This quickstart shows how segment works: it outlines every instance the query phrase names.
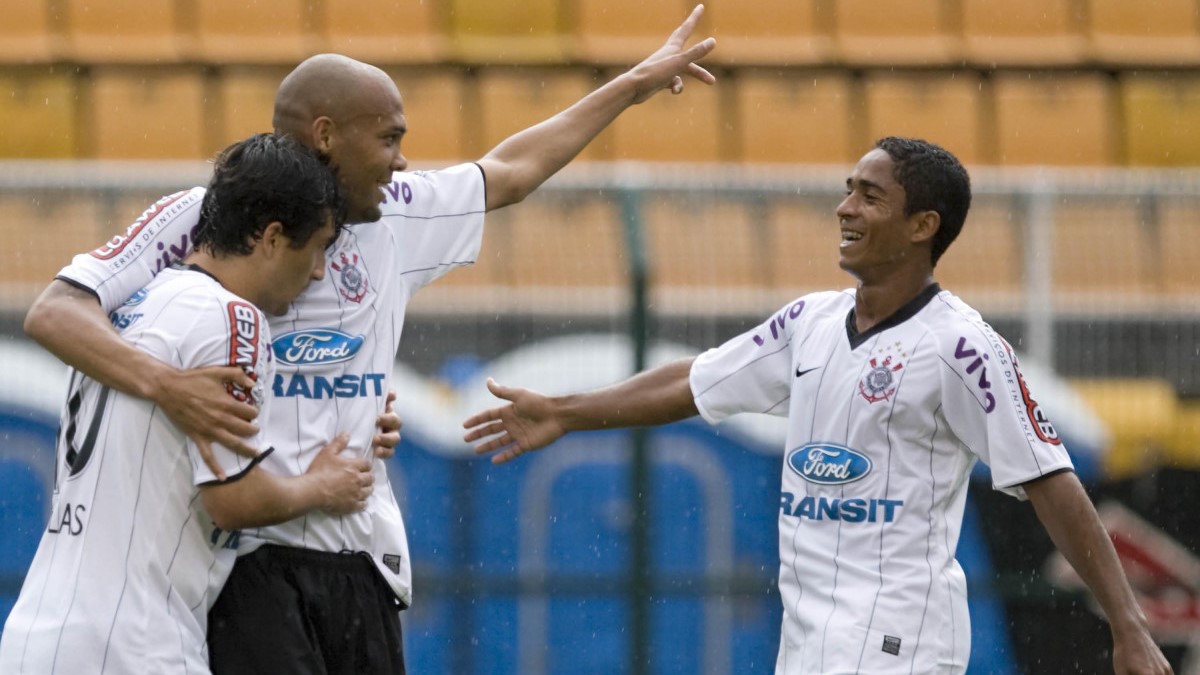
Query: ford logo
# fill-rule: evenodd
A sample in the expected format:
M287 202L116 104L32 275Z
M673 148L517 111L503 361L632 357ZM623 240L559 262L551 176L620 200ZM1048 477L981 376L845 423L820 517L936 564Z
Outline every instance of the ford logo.
M815 443L802 446L789 453L787 462L791 469L810 482L828 485L841 485L861 479L871 471L873 465L870 459L862 453L843 446L826 443Z
M136 292L128 299L123 304L123 306L135 306L145 301L148 295L148 291L145 287Z
M364 336L352 336L339 331L328 329L308 329L284 334L274 339L272 343L273 353L279 362L290 365L331 364L351 360L364 342Z

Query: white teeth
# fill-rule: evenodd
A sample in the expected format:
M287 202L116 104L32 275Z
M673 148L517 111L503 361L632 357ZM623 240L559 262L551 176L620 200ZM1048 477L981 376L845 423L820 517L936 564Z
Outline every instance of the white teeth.
M862 234L858 232L847 230L842 230L842 239L846 241L857 241L862 239Z

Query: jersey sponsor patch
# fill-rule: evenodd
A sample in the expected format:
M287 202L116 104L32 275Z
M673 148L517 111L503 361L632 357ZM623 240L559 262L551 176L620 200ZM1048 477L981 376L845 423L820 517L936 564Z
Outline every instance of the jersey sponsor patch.
M844 446L828 443L810 443L795 449L787 456L787 464L790 468L807 481L824 485L841 485L857 481L869 474L873 466L872 460L864 454Z
M859 394L870 403L874 403L889 400L895 392L897 375L903 368L903 361L908 357L900 342L876 349L876 354L870 358L868 364L870 368L861 379L859 385Z
M90 255L101 260L108 260L122 253L130 243L136 241L138 236L146 226L189 194L189 191L182 191L165 197L156 202L128 227L124 233L116 236L93 251ZM185 251L176 257L181 257Z
M330 267L334 273L333 277L334 283L343 298L355 303L361 303L369 289L369 280L364 271L360 269L359 255L352 253L348 255L343 251L335 261L330 262Z
M250 304L240 301L230 301L227 306L231 329L229 344L229 364L238 366L255 381L255 385L249 393L241 387L232 383L227 385L227 389L234 398L242 402L250 402L261 409L265 394L258 382L257 371L261 334L260 316L257 310Z
M364 336L354 336L333 329L315 328L286 333L273 339L272 348L275 356L279 363L298 366L340 363L352 359L364 343Z
M784 333L783 330L789 321L795 321L801 314L805 306L805 301L801 300L794 303L771 319L767 326L772 340L779 340ZM765 344L765 335L756 334L752 336L753 342L760 347Z
M1031 395L1020 369L1017 358L1009 343L1001 338L1002 343L1013 366L1012 373L1020 392L1026 415L1036 436L1044 442L1057 445L1061 445L1061 440L1056 430L1041 407Z

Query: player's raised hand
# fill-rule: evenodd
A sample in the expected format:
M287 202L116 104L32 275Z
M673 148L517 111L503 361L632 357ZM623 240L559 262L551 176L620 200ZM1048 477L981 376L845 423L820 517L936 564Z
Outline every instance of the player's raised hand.
M349 434L343 433L321 449L307 471L305 476L316 481L322 496L321 501L323 510L334 515L342 515L360 511L365 508L367 500L373 490L374 478L371 468L371 461L365 458L345 456L340 453L348 444Z
M475 446L475 452L480 455L500 451L490 460L495 464L502 464L528 452L542 448L562 436L565 432L555 413L554 405L550 398L531 390L503 386L488 378L487 385L492 394L511 403L480 412L467 419L463 425L469 431L463 436L466 443L489 438Z
M697 5L689 16L670 36L663 46L632 69L628 74L636 82L634 103L644 102L660 90L669 88L673 94L682 93L684 85L683 74L709 85L714 84L716 80L712 74L695 62L709 54L715 47L715 38L709 37L685 49L685 47L703 13L704 5Z
M160 379L152 399L167 415L171 421L195 442L205 463L221 481L227 477L212 455L211 444L215 442L245 457L255 458L260 450L248 444L245 439L257 433L258 427L252 423L258 415L258 410L252 404L235 400L229 393L229 385L236 385L249 392L256 383L238 366L214 366L187 370L176 370L172 375Z
M397 396L394 390L389 390L386 400L384 412L377 418L377 431L372 440L372 450L375 457L381 459L388 459L395 455L395 449L402 439L399 432L403 425L402 420L392 407Z

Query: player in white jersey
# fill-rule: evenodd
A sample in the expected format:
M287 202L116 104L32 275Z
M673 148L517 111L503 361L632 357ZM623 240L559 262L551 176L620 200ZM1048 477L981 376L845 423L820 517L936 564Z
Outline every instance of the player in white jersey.
M839 673L964 673L969 659L970 635L964 575L955 558L970 470L977 458L990 466L995 488L1030 502L1053 540L1087 582L1111 622L1116 673L1168 673L1169 665L1153 642L1109 540L1053 428L1026 386L1011 348L967 304L933 282L934 264L961 230L971 200L968 174L950 152L923 141L888 137L862 158L847 182L847 195L837 210L841 230L840 265L858 279L857 289L810 294L791 302L754 329L696 357L661 366L596 392L549 398L527 390L488 384L494 394L513 403L468 418L466 439L500 463L542 447L570 431L668 423L699 414L712 424L744 411L786 416L788 425L779 512L780 590L785 611L776 668L778 674Z
M206 616L235 561L240 528L283 521L316 508L345 514L363 509L373 483L369 460L338 456L346 439L327 444L302 477L281 478L256 467L272 453L262 433L251 441L265 452L250 460L217 445L213 454L229 478L222 483L200 458L198 448L150 402L111 389L73 370L60 433L51 519L0 642L0 672L7 674L131 674L207 673ZM266 320L259 308L280 313L310 280L324 278L325 249L338 232L339 203L333 174L314 153L290 139L262 134L231 146L217 161L196 236L197 248L184 262L166 269L111 314L112 323L126 342L181 369L220 364L242 368L254 382L252 389L231 388L228 394L252 402L267 419L272 402L266 391L274 371Z
M625 109L665 89L681 93L684 74L711 85L715 78L694 62L714 49L712 38L684 47L703 10L698 7L656 53L561 113L502 142L478 162L440 171L403 173L407 163L399 148L408 124L396 86L381 70L337 55L320 55L303 62L281 84L275 104L275 132L291 135L326 156L336 168L348 208L348 225L330 254L326 278L305 290L284 316L270 319L279 371L271 384L277 402L267 431L277 451L263 461L270 469L299 474L309 465L324 439L344 431L352 433L348 449L369 456L368 426L382 406L409 299L420 288L457 266L474 263L480 247L484 212L520 201L566 164ZM398 606L411 602L411 564L402 520L382 463L376 463L376 487L365 513L340 518L312 514L281 526L245 532L239 559L209 622L213 672L347 672L404 672ZM200 393L214 389L211 380L237 375L228 371L180 372L125 347L97 317L119 305L188 245L200 189L169 196L105 248L76 258L35 304L26 320L26 332L65 361L123 391L152 399L200 440L246 449L237 439L252 414ZM92 327L83 340L63 339L61 332L68 325L78 335L80 325ZM128 372L156 372L156 386L128 376Z

